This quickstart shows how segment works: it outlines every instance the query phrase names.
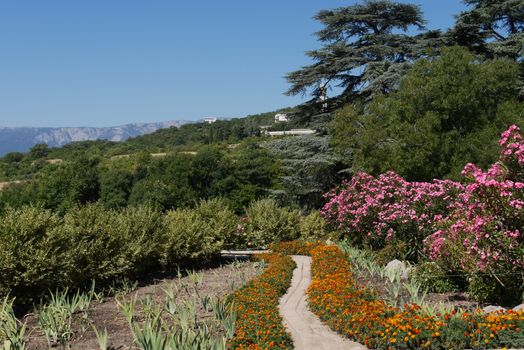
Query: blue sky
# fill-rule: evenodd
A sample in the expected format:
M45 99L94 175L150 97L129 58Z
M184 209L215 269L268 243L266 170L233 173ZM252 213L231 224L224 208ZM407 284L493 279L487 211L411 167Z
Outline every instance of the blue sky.
M190 1L172 0L46 0L0 1L0 126L110 126L128 123L181 119L195 120L205 116L238 117L295 105L303 101L301 96L291 97L282 94L289 87L284 78L285 74L310 63L303 51L319 48L313 33L321 28L312 17L318 10L351 5L356 1L324 0L273 0L257 1L235 0L194 0ZM465 8L459 0L404 1L421 5L430 29L446 28L452 25L454 16Z

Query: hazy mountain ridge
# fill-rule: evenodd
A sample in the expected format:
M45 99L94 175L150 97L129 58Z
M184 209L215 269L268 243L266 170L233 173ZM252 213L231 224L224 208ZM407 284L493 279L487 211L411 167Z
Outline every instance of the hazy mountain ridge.
M113 141L123 141L129 138L151 133L159 129L168 128L173 126L177 127L190 122L186 121L177 120L151 123L135 123L112 127L0 127L0 156L6 153L18 151L19 152L26 152L34 145L40 143L45 143L51 147L59 147L71 142L102 139Z

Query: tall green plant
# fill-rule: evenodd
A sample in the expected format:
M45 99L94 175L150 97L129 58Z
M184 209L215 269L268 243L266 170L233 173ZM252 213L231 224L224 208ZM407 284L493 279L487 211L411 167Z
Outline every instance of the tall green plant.
M275 201L271 199L264 199L252 203L246 210L246 232L248 243L255 247L259 247L266 246L273 242L286 241L292 240L298 238L300 230L299 224L300 222L300 215L298 211L292 209L279 207Z
M196 209L178 209L167 213L166 218L167 231L164 237L161 252L163 265L168 269L174 269L177 265L187 263L191 261L207 262L229 243L235 232L237 223L237 219L234 214L223 201L215 199L216 200L202 201Z
M13 299L6 297L0 300L0 349L5 350L27 350L25 339L26 324L19 321L16 317L13 310Z

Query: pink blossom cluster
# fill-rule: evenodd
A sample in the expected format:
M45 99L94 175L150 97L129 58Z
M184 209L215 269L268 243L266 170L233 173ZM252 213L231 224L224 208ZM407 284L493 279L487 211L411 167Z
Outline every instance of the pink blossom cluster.
M506 131L502 133L499 141L499 145L503 146L502 153L502 159L509 159L513 158L520 164L524 164L524 143L520 134L520 130L518 126L512 125Z
M468 271L479 271L524 268L524 184L521 180L524 166L524 143L518 127L513 125L501 135L499 143L502 147L500 160L485 172L473 164L467 164L462 172L464 183L445 180L434 180L430 182L409 182L393 172L389 172L376 177L363 173L356 174L351 180L344 182L340 188L327 194L327 203L321 211L325 218L347 234L375 247L382 247L388 239L400 239L413 247L424 246L424 251L431 259L438 260L451 269L460 269Z
M358 173L351 180L344 183L341 188L326 195L328 201L321 212L327 220L349 234L360 236L362 240L376 247L380 247L389 239L398 239L421 246L422 239L431 233L434 222L442 220L450 210L450 205L458 200L457 196L464 192L464 188L460 183L447 180L435 180L431 182L409 182L392 171L375 177L365 173Z
M513 268L524 268L524 255L522 251L524 243L522 232L524 224L524 183L516 180L517 174L521 173L524 165L523 156L524 143L517 127L513 125L501 135L499 143L503 148L500 160L489 169L484 171L472 164L467 164L462 173L467 182L464 193L460 195L461 201L454 203L449 217L437 223L438 230L428 237L425 241L430 258L447 263L450 268L458 262L461 268L470 271L481 270L479 271Z

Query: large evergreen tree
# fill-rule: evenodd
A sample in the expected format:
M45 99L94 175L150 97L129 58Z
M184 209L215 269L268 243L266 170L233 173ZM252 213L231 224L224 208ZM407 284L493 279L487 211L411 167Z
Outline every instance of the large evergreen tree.
M329 87L335 85L343 88L342 96L350 99L359 96L368 97L388 93L394 89L413 61L427 53L429 48L434 47L440 36L440 32L426 32L416 36L407 35L407 31L413 27L422 31L424 22L420 8L415 5L398 3L387 0L369 0L361 4L330 10L322 10L314 17L323 24L324 28L317 33L318 39L325 45L321 48L306 53L316 62L286 75L291 86L287 93L292 95L307 92L312 89L313 95L318 96Z
M296 206L304 210L308 210L322 206L324 202L323 194L338 184L344 178L341 172L344 168L340 158L336 156L329 144L327 137L311 136L298 136L269 141L265 145L272 155L281 160L282 165L281 170L280 183L277 190L271 192L284 204Z
M458 16L456 24L449 34L454 42L460 45L468 47L477 53L485 55L491 58L496 57L508 57L515 60L521 60L524 48L524 0L464 0L464 3L469 6L468 10L463 12Z

